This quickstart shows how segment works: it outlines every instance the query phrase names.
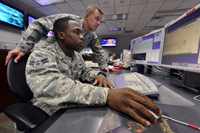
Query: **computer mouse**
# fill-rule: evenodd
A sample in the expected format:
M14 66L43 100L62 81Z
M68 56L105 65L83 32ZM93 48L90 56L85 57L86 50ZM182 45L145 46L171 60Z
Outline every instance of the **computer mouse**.
M147 110L157 119L161 118L160 117L150 110Z

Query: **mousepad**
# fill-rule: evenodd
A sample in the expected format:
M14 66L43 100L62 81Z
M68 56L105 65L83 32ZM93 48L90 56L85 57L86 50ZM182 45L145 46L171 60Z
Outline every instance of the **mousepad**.
M179 133L178 130L173 122L164 118L162 118L158 119L158 123L154 124L153 123L150 127L144 126L143 125L136 122L129 117L123 114L110 109L109 109L107 114L105 116L98 131L98 133ZM163 114L167 116L168 116L168 114L164 112Z

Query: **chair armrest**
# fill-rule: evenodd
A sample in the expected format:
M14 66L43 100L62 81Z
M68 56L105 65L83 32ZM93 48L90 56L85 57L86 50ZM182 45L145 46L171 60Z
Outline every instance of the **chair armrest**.
M29 132L31 131L41 124L48 118L49 118L49 115L45 112L39 108L33 105L25 103L19 103L10 106L5 109L4 110L3 112L12 120L16 123L18 128L25 130L23 131Z

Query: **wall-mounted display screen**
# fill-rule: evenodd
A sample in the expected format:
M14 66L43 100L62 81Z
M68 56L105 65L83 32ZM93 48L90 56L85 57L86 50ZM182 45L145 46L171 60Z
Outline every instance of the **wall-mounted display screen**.
M32 16L28 14L27 15L27 28L28 26L31 22L32 22L38 18Z
M18 9L15 8L5 3L1 2L0 3L0 22L11 25L12 26L22 29L24 29L24 13Z
M115 38L102 38L101 43L102 47L113 47L117 46L117 39Z

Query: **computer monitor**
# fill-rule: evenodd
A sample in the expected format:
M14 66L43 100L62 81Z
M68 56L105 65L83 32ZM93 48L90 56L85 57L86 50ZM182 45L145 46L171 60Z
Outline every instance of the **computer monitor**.
M189 71L200 72L200 51L199 53L200 47L200 14L200 5L197 5L197 6L184 14L178 18L173 22L172 23L167 25L165 29L165 34L163 50L161 65L162 66L177 69Z
M161 61L161 56L162 56L161 52L163 47L164 29L163 27L162 29L156 30L151 32L147 34L132 40L131 41L131 59L130 63L133 64L153 65L159 65Z

